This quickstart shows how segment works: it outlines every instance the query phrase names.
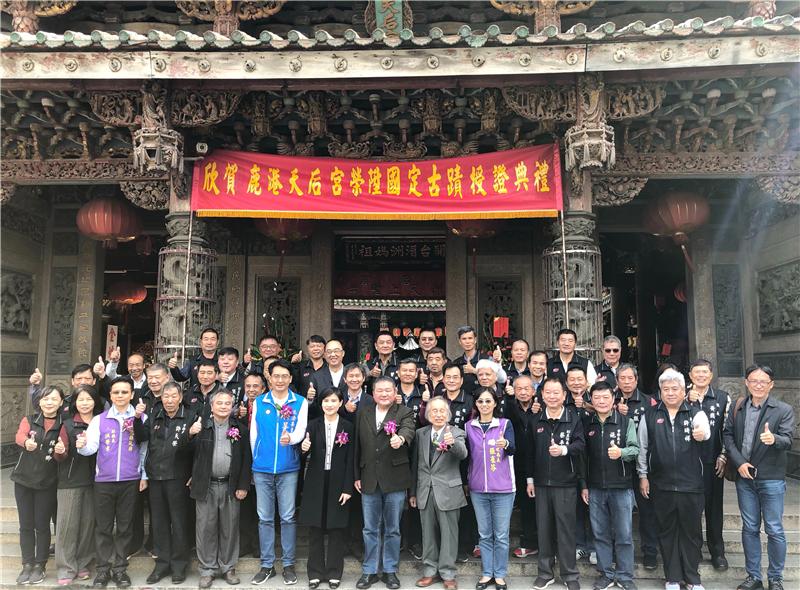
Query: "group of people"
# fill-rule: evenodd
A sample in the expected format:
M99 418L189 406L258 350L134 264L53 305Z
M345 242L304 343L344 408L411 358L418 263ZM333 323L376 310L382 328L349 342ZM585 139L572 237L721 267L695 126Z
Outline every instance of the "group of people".
M250 582L258 586L277 575L276 529L280 529L281 573L285 586L296 584L296 525L308 526L307 585L339 588L348 549L362 561L359 590L381 583L399 589L398 562L403 547L423 563L417 586L457 589L457 563L479 556L482 570L475 590L506 590L508 557L538 556L537 590L553 585L557 560L561 580L569 590L580 589L577 559L588 559L598 569L593 589L634 589L633 513L637 510L644 568L655 569L660 548L667 590L703 590L699 572L703 539L701 517L705 514L707 548L715 569L727 569L722 532L723 475L735 476L747 573L738 590L762 590L760 524L763 517L768 538L768 590L781 590L786 547L782 521L787 450L791 447L795 419L791 407L769 395L775 379L771 368L754 364L743 376L748 394L733 402L726 392L712 386L713 368L707 360L693 362L687 378L672 366L661 367L657 387L650 395L641 390L636 366L620 362L622 348L618 337L606 337L599 366L576 353L576 333L561 329L554 355L530 350L525 340L514 340L506 367L499 349L488 355L478 350L475 329L466 325L456 331L462 354L450 361L431 330L420 332L418 354L400 359L391 333L377 334L373 359L345 365L343 343L311 335L303 353L284 360L278 339L268 336L259 343L260 359L224 346L213 327L202 331L199 355L181 363L177 356L147 366L139 353L127 357L128 375L118 375L120 352L74 368L69 389L44 384L38 369L31 377L32 414L22 419L15 439L22 452L12 475L19 514L22 566L18 585L43 582L51 542L50 521L55 521L55 561L59 585L90 579L90 564L95 564L94 587L129 587L128 558L143 546L146 508L154 567L146 583L183 582L195 547L201 588L210 588L217 577L234 586L241 581L235 570L240 555L252 552L260 558L260 568ZM518 545L510 550L510 521L515 505L520 511L521 530Z

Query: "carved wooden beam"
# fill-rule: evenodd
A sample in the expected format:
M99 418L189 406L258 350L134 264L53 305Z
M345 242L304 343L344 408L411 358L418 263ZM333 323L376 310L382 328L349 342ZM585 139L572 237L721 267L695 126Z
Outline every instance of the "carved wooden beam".
M1 159L0 164L0 173L4 183L25 184L112 184L123 181L141 181L167 178L167 174L160 171L139 171L130 159L120 159L70 160L64 159L42 160L15 160Z
M616 206L623 205L633 200L641 191L649 180L647 177L625 176L600 176L596 177L592 174L592 204L595 206Z
M800 151L788 151L773 153L763 152L705 152L699 153L681 152L625 153L617 154L616 163L614 169L601 173L594 173L593 177L598 178L615 176L620 177L630 177L635 176L653 178L694 177L749 177L766 175L775 176L791 176L800 174Z
M67 13L77 4L77 0L3 0L0 4L0 9L12 15L12 29L16 32L35 34L39 29L39 17L57 16Z
M167 180L149 180L151 181L138 182L124 181L120 183L120 187L125 197L135 205L148 210L164 210L168 208L170 195L170 182Z
M188 16L201 20L213 22L213 31L222 35L229 36L235 31L239 29L240 20L250 20L266 18L280 11L287 0L246 0L234 2L230 0L176 0L177 7Z
M779 176L761 176L756 179L756 183L764 193L778 201L783 203L796 204L800 203L800 175L793 175L792 174Z

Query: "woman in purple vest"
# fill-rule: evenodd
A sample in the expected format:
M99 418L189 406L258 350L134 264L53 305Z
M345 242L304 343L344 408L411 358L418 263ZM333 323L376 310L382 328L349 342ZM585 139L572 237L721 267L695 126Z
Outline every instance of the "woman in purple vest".
M482 566L482 575L476 586L476 590L484 590L494 583L497 590L507 590L506 579L509 545L509 528L515 493L513 455L515 448L513 427L509 420L501 418L493 388L479 388L476 392L473 417L465 426L469 458L468 482L479 531Z
M15 439L16 443L22 450L18 461L11 474L17 506L20 526L20 543L23 569L16 581L18 585L39 584L44 580L50 542L50 522L56 508L57 468L53 456L59 441L59 434L61 427L61 407L65 394L59 387L51 386L44 389L38 401L39 409L34 414L22 418Z

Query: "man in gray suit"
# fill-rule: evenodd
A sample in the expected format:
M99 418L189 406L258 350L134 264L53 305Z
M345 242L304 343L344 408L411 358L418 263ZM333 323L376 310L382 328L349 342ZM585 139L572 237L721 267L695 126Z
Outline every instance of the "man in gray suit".
M415 586L424 588L443 580L445 590L457 590L455 562L458 548L458 521L460 510L466 503L459 466L461 461L467 456L464 430L449 425L450 413L449 405L442 396L431 398L425 412L429 425L417 430L412 451L412 469L413 483L411 490L410 505L420 510L422 527L424 573Z

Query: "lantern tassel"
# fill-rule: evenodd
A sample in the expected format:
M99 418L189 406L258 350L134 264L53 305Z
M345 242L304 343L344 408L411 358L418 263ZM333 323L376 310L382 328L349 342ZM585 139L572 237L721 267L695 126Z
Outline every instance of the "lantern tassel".
M694 272L695 268L694 267L693 262L687 248L686 244L681 244L680 247L681 249L690 272Z

